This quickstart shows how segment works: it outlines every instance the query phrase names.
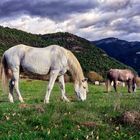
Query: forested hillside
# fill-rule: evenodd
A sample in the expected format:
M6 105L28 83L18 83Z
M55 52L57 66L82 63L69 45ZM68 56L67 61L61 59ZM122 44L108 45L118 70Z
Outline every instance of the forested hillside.
M140 62L139 64L140 60L140 42L136 41L132 42L124 41L126 40L121 40L117 38L107 38L103 39L96 41L91 42L97 46L95 47L98 47L105 51L108 55L114 58L123 63L132 67L140 74Z
M42 35L36 35L24 32L19 30L1 27L0 28L0 56L2 56L3 52L9 48L17 44L23 44L30 45L36 47L44 47L53 44L57 44L62 46L72 51L76 56L80 62L84 72L87 72L93 70L104 76L105 76L106 71L111 68L127 68L127 66L112 58L107 55L104 51L100 49L95 47L92 43L87 40L72 34L65 32L67 33L58 33Z

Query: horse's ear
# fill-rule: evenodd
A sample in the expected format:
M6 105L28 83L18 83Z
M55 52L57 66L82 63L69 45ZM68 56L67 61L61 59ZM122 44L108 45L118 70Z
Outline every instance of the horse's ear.
M81 81L83 82L88 81L88 78L85 78Z

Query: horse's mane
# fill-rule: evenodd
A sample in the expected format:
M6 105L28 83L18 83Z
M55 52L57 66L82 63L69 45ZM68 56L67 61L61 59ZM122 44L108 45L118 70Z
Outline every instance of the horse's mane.
M72 52L68 50L66 50L65 48L67 57L69 70L71 72L73 79L75 82L78 82L84 79L83 71L79 62Z

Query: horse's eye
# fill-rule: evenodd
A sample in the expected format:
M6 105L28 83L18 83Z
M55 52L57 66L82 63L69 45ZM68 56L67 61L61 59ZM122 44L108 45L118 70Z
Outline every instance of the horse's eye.
M87 88L83 86L84 90L85 89Z

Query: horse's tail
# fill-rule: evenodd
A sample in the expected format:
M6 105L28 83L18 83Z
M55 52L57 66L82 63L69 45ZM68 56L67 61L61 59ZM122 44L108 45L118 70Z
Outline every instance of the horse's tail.
M1 60L1 71L2 85L2 90L6 93L8 89L8 66L7 61L4 55L3 56Z

